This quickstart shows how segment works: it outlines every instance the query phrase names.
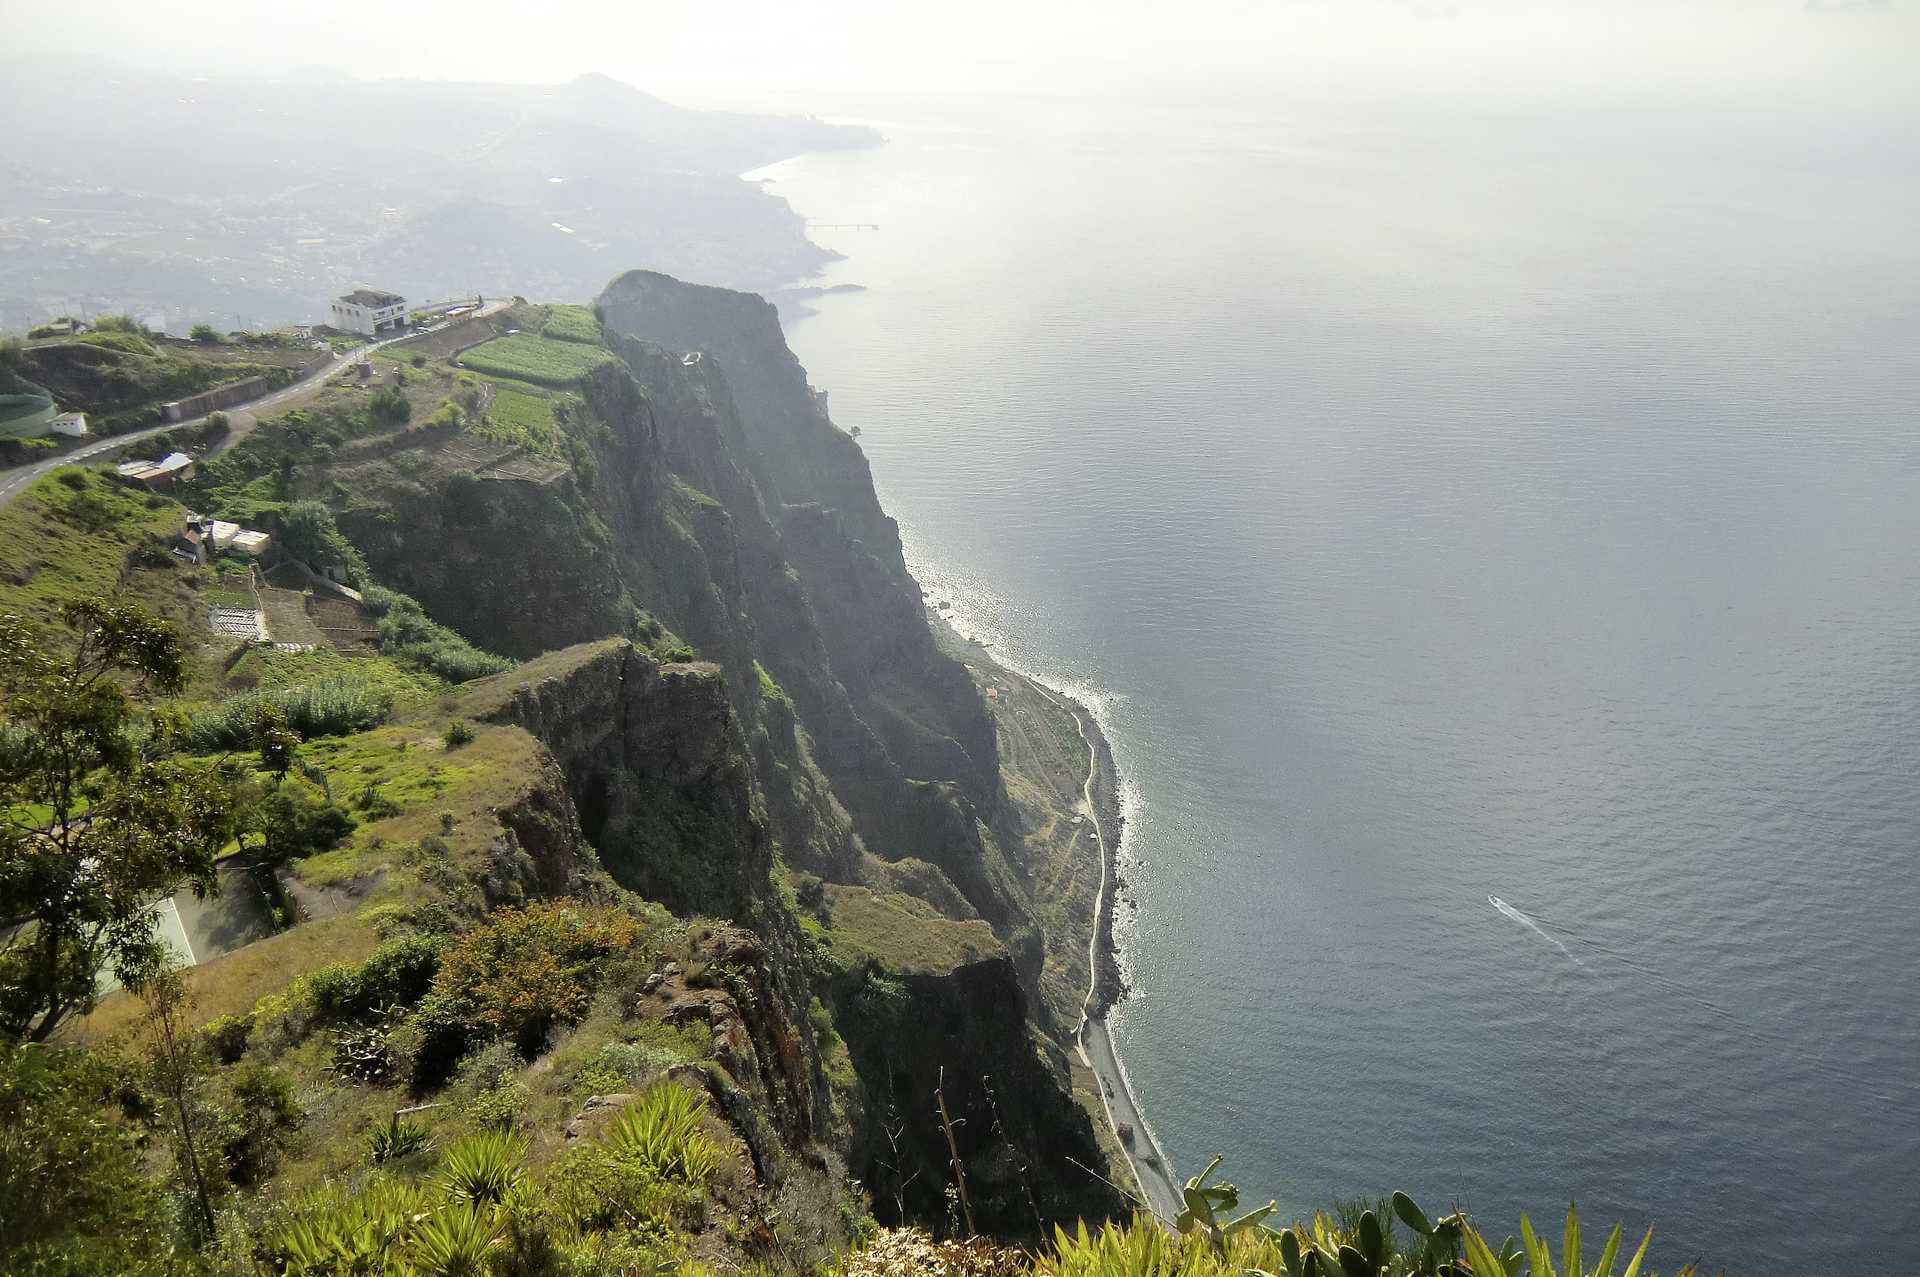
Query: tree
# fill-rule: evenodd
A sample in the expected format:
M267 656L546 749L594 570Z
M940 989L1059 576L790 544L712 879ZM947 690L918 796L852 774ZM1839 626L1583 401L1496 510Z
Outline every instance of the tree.
M128 973L129 983L146 1003L147 1055L152 1085L166 1102L175 1148L175 1163L185 1187L191 1191L202 1239L211 1238L215 1226L205 1117L198 1093L209 1063L199 1043L193 1039L187 1018L192 998L176 967L162 958Z
M106 1102L124 1084L104 1057L92 1052L0 1041L0 1222L0 1271L20 1275L172 1272L182 1265L174 1249L167 1202L141 1171L134 1133L115 1119Z
M339 531L332 511L321 502L308 500L292 503L283 514L281 544L287 552L317 570L338 565L358 569L358 555L346 537Z
M131 693L176 693L185 685L185 651L180 630L133 605L105 599L67 603L62 616L75 638L69 651L48 650L21 617L0 616L0 930L0 1032L43 1042L69 1016L92 1008L97 974L104 965L125 976L150 962L160 947L152 926L155 903L189 883L202 894L216 889L213 858L232 833L232 799L211 763L173 756L174 730L165 718L139 717Z
M389 386L375 391L369 396L367 408L370 417L375 423L389 427L398 427L406 424L410 418L411 406L405 395L395 387Z

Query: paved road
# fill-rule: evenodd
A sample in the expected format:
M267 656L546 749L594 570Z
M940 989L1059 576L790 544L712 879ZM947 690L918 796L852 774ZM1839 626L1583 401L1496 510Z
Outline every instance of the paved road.
M1101 873L1095 904L1095 924L1089 942L1089 984L1076 1044L1080 1057L1096 1077L1109 1123L1118 1139L1122 1127L1130 1130L1133 1138L1121 1142L1146 1210L1170 1226L1184 1206L1181 1182L1140 1111L1113 1044L1099 996L1104 945L1111 942L1111 908L1119 830L1109 824L1118 817L1117 779L1108 768L1111 758L1099 743L1100 727L1087 708L1073 697L1051 690L1032 678L1024 679L1036 693L1071 712L1090 757L1080 805L1090 818L1101 853Z
M1149 1211L1170 1225L1184 1207L1180 1185L1135 1101L1111 1041L1105 1016L1088 1018L1080 1028L1079 1052L1100 1081L1103 1102L1116 1132L1123 1124L1134 1131L1134 1140L1125 1150Z
M203 423L211 413L197 417L101 438L52 459L0 473L0 509L4 507L41 477L59 466L76 464L165 432L188 428ZM302 379L257 398L232 405L220 411L247 411L258 415L331 379L373 351L423 334L410 331L404 335L369 344L338 355L328 363ZM490 315L511 305L510 299L486 303L473 318Z

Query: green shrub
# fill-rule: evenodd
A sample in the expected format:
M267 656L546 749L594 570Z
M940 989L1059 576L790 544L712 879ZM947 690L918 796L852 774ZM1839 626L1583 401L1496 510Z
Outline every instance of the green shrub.
M394 693L348 677L336 677L309 684L258 690L232 696L212 707L191 713L184 731L186 745L196 753L245 748L251 745L258 716L265 707L278 710L289 727L304 739L360 733L386 722L394 706Z
M475 730L464 720L456 719L447 726L443 736L445 747L450 750L455 749L470 743L475 739Z
M221 1123L221 1149L232 1181L243 1186L256 1186L270 1176L280 1153L306 1120L287 1079L272 1069L258 1063L237 1073L231 1085L232 1102Z
M236 1063L246 1051L253 1027L253 1014L249 1013L222 1016L208 1023L202 1030L202 1035L213 1058L220 1063L230 1065Z
M361 1019L387 1008L417 1003L431 988L440 964L441 942L433 936L407 935L384 942L358 967L338 963L314 971L307 977L314 1012L324 1019Z
M279 859L288 860L316 855L338 846L356 826L353 816L307 784L291 781L263 791L242 806L237 833L244 844L248 838L257 838L261 848Z
M367 399L367 413L370 420L380 426L395 428L405 425L411 417L411 403L397 387L387 386L374 391Z
M366 606L378 619L380 651L403 664L435 675L451 682L463 682L501 672L513 663L475 648L462 637L429 619L418 602L406 595L378 586L369 586L362 596Z
M635 918L614 908L558 901L496 911L487 922L455 939L444 955L434 982L434 993L446 1015L477 1039L504 1037L512 1041L527 1059L539 1053L552 1026L579 1020L590 1003L593 973L606 960L632 951L641 937Z
M350 579L359 580L364 574L364 561L357 550L339 530L333 512L320 501L302 500L288 505L281 518L280 539L283 550L317 570L338 567L345 568Z
M642 1079L663 1073L677 1065L705 1058L708 1048L706 1034L695 1025L675 1026L647 1022L635 1029L635 1040L619 1040L602 1043L576 1066L572 1083L575 1094L603 1094L617 1092Z
M476 1049L461 1060L448 1093L453 1103L476 1125L492 1129L510 1129L517 1123L531 1093L519 1077L523 1062L511 1042L495 1039Z
M0 1179L0 1273L153 1273L153 1257L170 1253L175 1237L162 1189L143 1174L133 1133L122 1124L106 1119L101 1106L119 1084L102 1057L88 1052L0 1041Z

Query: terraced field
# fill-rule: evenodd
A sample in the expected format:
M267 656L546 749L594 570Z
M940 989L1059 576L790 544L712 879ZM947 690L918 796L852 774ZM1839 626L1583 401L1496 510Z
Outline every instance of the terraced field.
M479 372L518 379L539 385L562 387L574 385L597 367L614 359L613 355L602 347L521 332L494 339L466 352L460 358L461 365Z

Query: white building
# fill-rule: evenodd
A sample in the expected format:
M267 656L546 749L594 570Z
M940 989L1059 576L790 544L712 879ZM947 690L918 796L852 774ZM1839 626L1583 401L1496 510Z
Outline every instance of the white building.
M370 288L358 288L333 300L331 304L331 326L338 330L376 336L397 332L405 327L407 319L407 301L398 294Z
M256 557L263 552L269 540L268 534L244 528L232 522L212 519L208 524L211 541L216 551L233 550L247 555Z

